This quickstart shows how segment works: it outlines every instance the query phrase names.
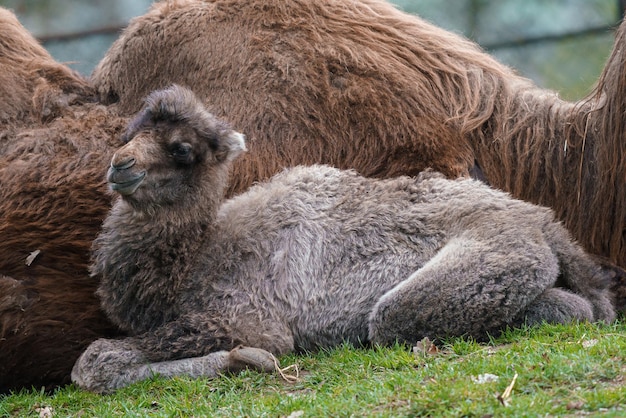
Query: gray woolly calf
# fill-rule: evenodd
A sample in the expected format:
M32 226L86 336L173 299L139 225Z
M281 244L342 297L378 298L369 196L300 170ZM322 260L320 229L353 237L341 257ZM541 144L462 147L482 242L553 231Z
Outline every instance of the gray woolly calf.
M108 173L109 186L120 195L94 244L93 275L100 280L99 295L106 314L130 336L121 340L96 340L73 366L72 379L83 388L105 393L157 373L167 375L211 376L249 366L265 370L274 367L270 355L335 346L346 340L354 344L386 344L462 335L482 339L508 326L578 320L611 321L614 317L603 274L556 220L549 209L522 202L471 179L448 180L430 171L416 178L370 179L326 166L294 167L234 198L222 201L232 160L245 150L244 137L210 114L189 90L175 86L149 95L144 109L128 128L126 142L114 155Z

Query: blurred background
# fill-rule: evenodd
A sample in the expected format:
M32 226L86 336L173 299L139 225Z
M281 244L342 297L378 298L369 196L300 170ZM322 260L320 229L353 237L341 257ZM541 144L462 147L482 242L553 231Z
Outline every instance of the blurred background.
M417 14L441 27L463 35L475 41L502 62L514 68L521 74L534 80L538 85L558 91L562 97L573 100L583 97L594 85L611 50L615 29L622 17L626 0L390 0L400 9ZM147 11L153 0L0 0L0 5L13 10L24 26L34 34L58 61L65 62L87 77L130 19Z

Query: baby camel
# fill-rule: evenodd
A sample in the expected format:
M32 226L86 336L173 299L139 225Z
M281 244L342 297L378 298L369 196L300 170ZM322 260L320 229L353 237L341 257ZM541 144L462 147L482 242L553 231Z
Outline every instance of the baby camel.
M612 320L614 316L602 272L572 240L549 209L522 202L471 179L448 180L430 171L416 178L370 179L326 166L298 167L288 170L234 198L223 202L231 161L245 150L244 137L210 114L190 90L175 86L149 95L144 110L129 124L124 144L114 155L107 176L110 188L120 194L94 244L93 273L101 282L98 292L107 315L131 336L118 340L97 339L73 366L72 379L83 388L105 393L156 373L167 375L214 376L223 371L249 366L267 369L274 367L269 355L334 346L344 341L356 344L384 344L463 335L481 339L508 326L578 320Z

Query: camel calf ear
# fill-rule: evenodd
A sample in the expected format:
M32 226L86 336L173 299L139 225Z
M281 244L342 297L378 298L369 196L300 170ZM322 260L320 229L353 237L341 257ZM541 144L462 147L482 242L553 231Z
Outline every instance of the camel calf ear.
M230 131L227 135L223 136L220 140L216 154L217 159L220 161L231 161L238 157L239 155L247 150L245 143L245 135L235 131Z

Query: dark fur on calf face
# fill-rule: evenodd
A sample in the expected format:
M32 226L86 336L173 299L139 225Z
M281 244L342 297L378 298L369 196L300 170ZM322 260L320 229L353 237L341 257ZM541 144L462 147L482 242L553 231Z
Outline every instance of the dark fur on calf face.
M175 204L179 209L186 199L197 199L196 191L213 187L210 192L220 188L225 180L220 167L246 149L242 135L235 132L224 122L211 115L191 91L176 84L167 89L155 92L147 97L145 108L129 125L123 137L125 144L114 155L107 175L111 189L120 193L136 210L154 213L157 207ZM206 178L211 178L216 184L207 184ZM207 172L214 173L207 177Z
M224 145L224 139L232 130L226 122L216 118L205 110L203 105L195 95L188 89L173 84L170 88L153 92L146 98L144 109L129 125L123 137L125 143L129 141L142 129L152 129L164 126L173 127L184 125L184 128L193 130L198 138L203 139L195 143L196 148L201 147L206 142L219 161L223 160L228 154L228 147ZM196 158L206 153L206 149L202 148L196 151ZM175 145L169 146L173 152L182 150ZM170 139L170 143L175 143L176 139ZM192 163L188 159L180 162ZM187 145L181 148L189 148Z

